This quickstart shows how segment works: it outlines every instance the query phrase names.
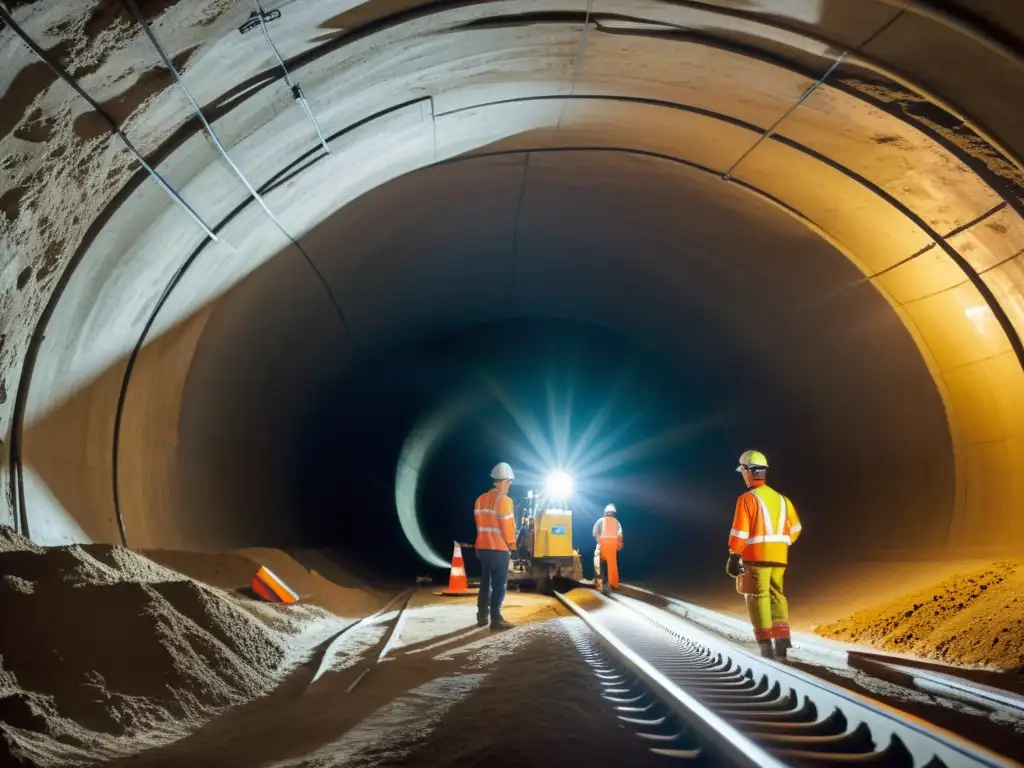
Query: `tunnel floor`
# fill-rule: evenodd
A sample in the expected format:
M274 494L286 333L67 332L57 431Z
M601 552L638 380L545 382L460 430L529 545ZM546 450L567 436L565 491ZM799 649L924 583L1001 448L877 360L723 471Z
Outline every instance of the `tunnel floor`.
M415 591L404 611L387 609L394 591L376 590L311 555L259 549L222 555L158 550L146 557L122 548L99 545L41 548L5 529L0 544L3 578L0 601L4 615L22 615L26 631L0 636L3 670L0 674L0 762L36 766L109 765L130 766L305 766L519 764L565 749L596 765L609 749L635 765L653 764L654 757L618 724L573 641L582 623L548 597L510 592L503 613L517 628L497 636L475 625L474 598L443 598L430 589ZM297 606L269 605L243 593L258 563L267 565L301 595ZM352 627L358 619L377 614L377 619Z
M546 764L552 754L571 754L577 764L603 764L610 754L632 766L653 765L658 759L616 717L578 648L589 630L551 597L510 591L503 612L516 628L498 635L475 625L475 597L441 597L436 586L414 590L370 583L313 550L251 549L219 554L164 550L141 553L106 545L41 548L6 528L0 531L0 611L23 617L23 631L0 634L0 762L36 766L113 765L134 767L193 765L283 768L380 765L433 766ZM807 667L814 674L914 714L1008 755L1024 749L1024 724L841 670ZM262 603L244 590L259 564L270 568L301 596L299 604L287 605ZM1015 584L1014 571L987 579ZM970 572L960 579L967 585L980 578Z

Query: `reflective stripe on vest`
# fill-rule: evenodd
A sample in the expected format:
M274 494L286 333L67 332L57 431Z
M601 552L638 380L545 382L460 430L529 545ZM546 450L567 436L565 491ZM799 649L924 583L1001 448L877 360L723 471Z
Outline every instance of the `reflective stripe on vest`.
M770 511L764 498L758 493L759 489L755 488L750 492L758 501L763 522L764 535L751 537L747 533L732 531L733 535L745 539L748 546L759 543L783 543L789 545L791 541L788 533L782 533L786 530L787 512L788 506L784 496L778 494L780 505L778 526L773 526Z
M500 500L507 495L496 490L493 490L478 497L474 511L477 533L475 549L501 550L505 551L509 550L500 525L501 520L514 518L514 514L499 515Z

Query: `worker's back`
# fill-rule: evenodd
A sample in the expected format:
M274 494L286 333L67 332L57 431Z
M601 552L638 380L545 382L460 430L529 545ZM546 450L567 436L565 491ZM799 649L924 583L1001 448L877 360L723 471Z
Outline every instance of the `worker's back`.
M492 489L478 497L474 506L474 515L477 531L475 546L476 550L491 550L506 551L515 546L514 515L514 506L508 495L496 489Z
M788 498L765 483L757 483L741 494L737 502L731 540L733 552L741 547L744 562L765 562L787 564L789 546L796 541L802 528L795 507Z
M749 450L741 454L736 471L741 473L747 490L738 497L729 536L729 555L726 567L726 574L736 579L736 590L744 595L755 637L765 658L785 658L791 645L788 602L784 590L784 578L787 567L789 547L799 536L802 527L791 500L765 484L769 465L766 457L761 451Z
M603 516L596 521L593 530L593 534L598 543L597 552L598 564L602 591L608 595L610 589L618 589L619 585L618 559L617 552L623 548L623 538L622 527L614 514L615 510L614 505L608 505Z
M622 532L621 525L616 517L612 515L604 515L597 520L593 529L593 536L599 540L604 539L612 539L617 540L621 538Z

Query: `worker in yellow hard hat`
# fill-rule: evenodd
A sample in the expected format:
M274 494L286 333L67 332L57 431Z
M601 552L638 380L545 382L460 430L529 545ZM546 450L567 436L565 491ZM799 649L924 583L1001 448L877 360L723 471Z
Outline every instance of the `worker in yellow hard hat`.
M737 578L737 591L744 594L753 628L763 656L784 659L791 646L787 599L784 593L784 576L788 561L788 549L799 537L802 527L795 508L790 500L765 484L768 467L767 457L758 451L746 451L740 456L738 469L748 490L737 499L729 543L730 553L726 569L727 575Z

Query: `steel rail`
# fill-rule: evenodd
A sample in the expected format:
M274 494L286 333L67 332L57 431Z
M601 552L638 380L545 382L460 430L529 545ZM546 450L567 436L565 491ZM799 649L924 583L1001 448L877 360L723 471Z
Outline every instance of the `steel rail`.
M1005 767L1022 765L886 705L745 650L667 611L621 595L612 599L594 596L602 605L590 626L602 626L605 632L615 624L625 624L612 607L646 625L649 634L674 637L691 659L647 655L650 665L668 670L668 676L723 715L733 727L748 733L752 740L777 756L805 765L852 761L904 766L998 766ZM648 640L633 629L634 643L647 644Z
M802 641L795 638L795 650L807 659L814 659L814 663L843 666L908 687L914 687L924 692L952 699L994 712L1011 712L1015 717L1024 718L1024 695L1000 686L994 676L999 673L981 670L961 670L955 667L882 652L873 652L835 641L806 639ZM650 596L668 604L672 613L717 635L728 637L749 637L749 624L741 621L632 584L622 584L624 589Z
M406 588L395 595L384 605L372 614L361 618L348 625L335 636L322 655L318 668L309 685L311 686L329 669L329 663L333 658L340 646L345 643L355 630L377 623L382 617L395 610L396 606L398 611L397 619L401 620L407 606L416 590L412 588ZM382 651L380 659L384 655ZM391 628L393 633L395 628Z
M917 688L921 691L959 701L994 712L1009 712L1019 718L1024 718L1024 696L1008 690L965 679L957 674L955 668L950 668L948 672L929 664L919 664L894 657L851 651L848 655L848 665L854 669L858 669L875 676Z
M396 616L388 621L390 626L382 639L382 647L376 659L368 665L346 689L346 693L351 693L373 669L383 661L388 653L400 639L401 632L408 614L407 610L412 597L416 593L416 589L410 588L400 596L392 604L400 603Z
M639 679L684 722L696 732L703 743L710 746L731 764L739 766L761 766L765 768L782 768L786 765L684 690L602 622L598 621L592 613L582 609L561 593L555 592L556 598L587 624L610 654ZM675 643L667 642L665 650L682 651Z

